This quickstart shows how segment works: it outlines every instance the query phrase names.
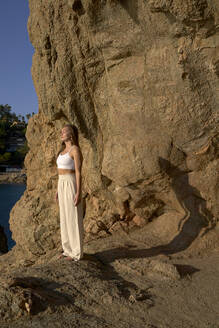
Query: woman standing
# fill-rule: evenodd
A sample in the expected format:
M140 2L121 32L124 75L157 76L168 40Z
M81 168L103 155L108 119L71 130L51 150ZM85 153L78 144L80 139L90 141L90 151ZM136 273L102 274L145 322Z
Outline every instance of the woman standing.
M83 210L81 198L81 170L83 158L78 142L78 137L77 128L70 124L66 124L61 130L61 136L62 143L61 148L58 153L58 156L56 161L59 178L58 179L58 186L55 199L59 203L61 239L63 252L60 258L65 258L69 260L80 260L83 256L83 240L84 236L83 217Z

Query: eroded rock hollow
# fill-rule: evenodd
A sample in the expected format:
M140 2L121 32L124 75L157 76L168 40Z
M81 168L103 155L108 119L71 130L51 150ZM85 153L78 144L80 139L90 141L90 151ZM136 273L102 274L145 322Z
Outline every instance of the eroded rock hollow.
M219 4L217 0L147 0L29 0L30 13L28 28L30 40L35 49L32 68L32 75L39 102L39 111L29 122L26 136L30 149L24 161L27 172L27 190L11 211L10 225L17 248L39 255L57 246L60 241L58 205L53 201L57 185L56 154L60 144L59 133L64 123L71 122L79 128L79 139L84 158L82 173L83 197L85 212L84 222L87 239L101 237L121 229L127 232L137 226L154 224L153 232L164 242L179 250L189 247L196 239L213 231L217 225L218 211L218 116L219 39L218 35L219 13Z
M7 252L8 251L7 238L6 234L5 233L4 229L0 224L0 255Z

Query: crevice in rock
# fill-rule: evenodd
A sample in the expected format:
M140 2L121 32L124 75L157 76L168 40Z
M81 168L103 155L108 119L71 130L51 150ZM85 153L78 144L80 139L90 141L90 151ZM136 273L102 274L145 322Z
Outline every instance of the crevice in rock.
M64 112L62 112L64 111L60 109L57 113L54 113L53 119L56 120L60 120L62 118L66 119L68 122L68 119Z
M53 66L55 66L58 56L56 49L53 48L52 51L52 60Z
M51 46L50 37L49 36L46 36L44 45L45 49L49 50L50 48L51 50Z
M213 61L212 65L213 63L213 69L216 75L219 77L219 59L214 61Z
M6 235L4 231L4 229L0 224L0 254L3 253L7 253L8 251L7 239Z
M121 4L121 5L127 12L132 19L136 24L139 24L138 13L138 1L122 0L117 1Z
M145 179L144 179L140 179L136 181L136 182L128 184L127 187L134 190L140 189L138 188L140 184L141 186L141 183L145 181Z
M133 218L136 214L132 211L131 212L129 200L127 200L123 202L124 210L125 211L123 218L128 221L132 220Z
M110 184L111 186L112 180L110 179L106 176L102 174L101 175L101 181L102 179L103 186L107 188Z
M80 16L85 14L85 11L82 3L81 0L76 0L72 6L72 9Z

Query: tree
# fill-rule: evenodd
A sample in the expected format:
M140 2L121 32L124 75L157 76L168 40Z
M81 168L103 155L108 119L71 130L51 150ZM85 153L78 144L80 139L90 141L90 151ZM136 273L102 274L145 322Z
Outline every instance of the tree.
M6 105L0 105L0 120L5 118L8 119L11 117L11 112L10 114L11 109L11 105L10 107L7 103Z
M26 114L27 122L31 116L31 114Z
M0 161L4 163L9 162L12 156L13 155L9 152L6 152L2 155L0 155Z
M0 105L0 162L8 164L17 164L22 166L25 157L28 149L26 141L23 146L17 147L16 151L6 152L6 149L12 145L10 140L14 140L14 138L19 137L25 137L27 124L25 121L25 117L21 115L17 115L11 112L11 106L7 105ZM32 115L28 114L25 116L28 118Z

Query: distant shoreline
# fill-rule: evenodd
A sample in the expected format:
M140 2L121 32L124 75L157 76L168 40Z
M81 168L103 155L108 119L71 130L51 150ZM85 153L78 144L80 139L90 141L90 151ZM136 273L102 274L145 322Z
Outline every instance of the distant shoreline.
M18 172L0 172L0 184L25 184L26 186L26 171L24 170L22 170Z

